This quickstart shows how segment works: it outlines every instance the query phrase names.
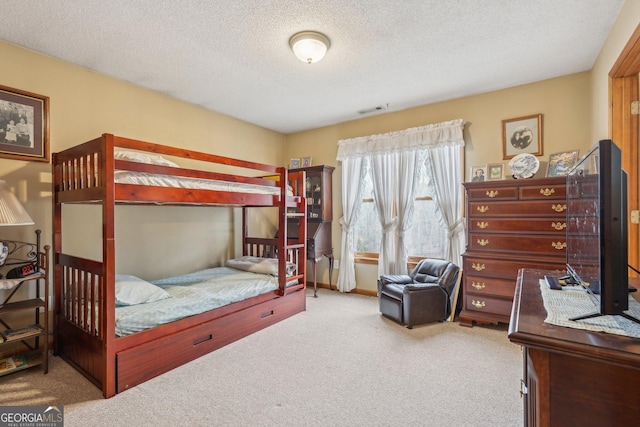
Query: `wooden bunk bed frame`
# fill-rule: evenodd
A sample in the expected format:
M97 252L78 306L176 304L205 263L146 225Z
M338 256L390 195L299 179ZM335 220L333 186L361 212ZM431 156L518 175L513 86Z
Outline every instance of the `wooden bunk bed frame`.
M306 202L303 195L287 195L287 182L293 189L304 188L304 172L289 172L286 168L273 166L104 134L97 138L53 155L53 196L54 200L53 225L55 306L55 352L99 387L107 398L304 310L306 306L306 221L301 221L297 241L288 240L286 223L289 216L306 217ZM116 204L158 204L230 206L243 207L243 255L270 257L280 254L287 254L278 258L278 287L275 291L123 337L115 335L115 258L114 217ZM102 205L102 261L96 261L62 253L62 205L68 203L85 204L89 203ZM114 176L115 170L124 170L279 187L279 195L273 195L180 188L170 188L115 183ZM256 175L233 175L203 170L177 168L114 159L115 148L201 161L205 163L241 167ZM278 238L254 238L246 236L248 227L247 207L279 207ZM296 276L285 277L286 261L297 263ZM297 279L297 285L287 286L286 280ZM277 177L277 181L259 176Z

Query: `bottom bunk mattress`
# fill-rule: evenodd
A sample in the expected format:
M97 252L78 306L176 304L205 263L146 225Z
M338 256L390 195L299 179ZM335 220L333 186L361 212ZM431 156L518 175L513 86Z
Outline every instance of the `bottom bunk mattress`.
M276 290L278 286L278 279L274 275L249 272L228 267L216 267L178 276L146 282L133 276L116 275L116 335L121 337L145 330L190 316L198 314ZM286 285L296 284L298 280L294 280Z

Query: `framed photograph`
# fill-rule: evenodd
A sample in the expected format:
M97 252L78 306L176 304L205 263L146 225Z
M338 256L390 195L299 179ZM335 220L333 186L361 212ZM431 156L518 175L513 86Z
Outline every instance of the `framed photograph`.
M303 168L310 167L311 165L311 157L303 157L302 160L302 166Z
M503 159L510 159L519 154L526 153L538 156L543 154L542 135L543 131L542 124L542 114L535 114L535 115L519 117L518 118L502 120L503 152Z
M504 165L501 163L498 163L494 164L488 164L487 167L487 172L486 179L489 180L502 180L504 177Z
M301 162L300 164L300 159L290 159L290 169L296 169L300 168Z
M473 166L472 165L470 174L472 183L473 182L484 182L486 179L487 165L482 165L484 166Z
M579 150L574 150L552 154L549 157L549 158L546 176L549 177L562 176L566 176L571 168L576 164L578 160Z
M3 86L0 85L0 158L34 161L49 162L49 98L44 96Z

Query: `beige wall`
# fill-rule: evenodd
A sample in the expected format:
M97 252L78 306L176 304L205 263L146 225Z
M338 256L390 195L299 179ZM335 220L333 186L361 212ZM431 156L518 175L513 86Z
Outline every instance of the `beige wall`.
M50 100L50 151L55 152L107 133L170 145L184 146L192 149L271 164L283 164L285 139L284 135L201 108L88 70L5 43L0 42L0 53L4 66L0 68L0 81L3 85L47 96ZM227 208L139 207L134 215L129 208L118 209L117 243L118 271L125 273L133 273L152 278L193 267L193 261L204 267L219 263L228 255L233 237L231 220L233 213ZM42 229L45 243L50 244L52 231L51 164L0 159L0 179L5 179L18 195L35 222L35 226L3 227L1 237L30 240L36 227ZM64 242L64 249L94 258L101 256L99 246L85 246L87 239L100 238L100 209L84 207L71 212L69 221L65 221L65 231L73 230L78 239ZM185 229L183 223L190 223L192 227ZM150 239L152 244L141 244Z
M503 160L501 120L539 113L543 113L543 155L539 157L541 164L538 176L544 176L546 172L546 161L551 153L577 149L584 154L593 144L589 123L591 109L590 73L585 72L489 93L419 107L402 111L383 114L287 136L286 152L287 158L312 157L313 164L329 164L337 167L334 172L333 201L334 205L333 244L337 259L340 255L341 232L338 221L342 214L341 203L341 167L336 161L337 141L341 139L377 134L461 118L468 122L465 129L465 172L468 178L470 167L490 163L504 163L506 172L508 160ZM357 264L356 269L357 290L369 293L376 292L376 266ZM328 262L319 263L319 274L322 283L328 283ZM333 284L337 278L338 272L334 271Z

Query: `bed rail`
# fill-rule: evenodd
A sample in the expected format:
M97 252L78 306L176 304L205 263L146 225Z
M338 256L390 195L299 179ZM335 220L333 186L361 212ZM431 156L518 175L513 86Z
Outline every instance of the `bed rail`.
M53 154L54 182L54 190L57 200L61 203L93 203L104 201L107 192L113 191L117 203L145 203L198 204L276 206L281 198L286 197L286 182L286 168L247 161L206 153L120 137L109 134L105 134L100 137L57 153ZM164 188L160 191L155 187L146 185L114 184L115 170L147 173L233 183L252 184L280 189L278 195L258 194L228 191L218 191L183 188ZM198 161L190 163L197 165L198 169L181 168L114 159L114 153L118 148ZM209 170L212 167L237 167L238 174L232 174ZM276 175L279 179L267 179ZM296 201L288 200L291 206ZM112 191L110 185L115 185Z
M99 312L106 310L104 294L104 282L102 274L102 263L63 254L59 254L56 268L60 270L55 279L56 293L56 312L59 320L63 320L73 325L87 333L100 339L104 336L105 330L99 319Z

